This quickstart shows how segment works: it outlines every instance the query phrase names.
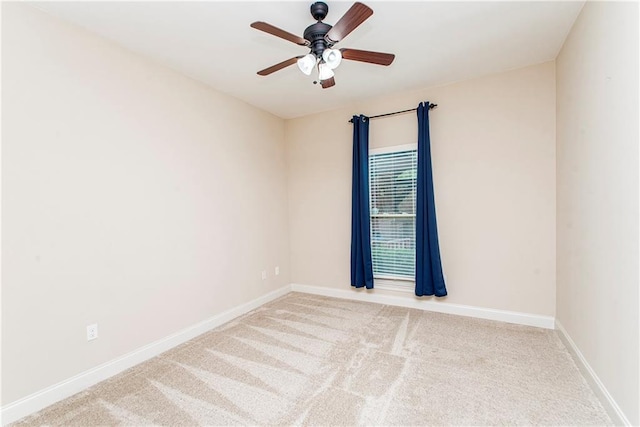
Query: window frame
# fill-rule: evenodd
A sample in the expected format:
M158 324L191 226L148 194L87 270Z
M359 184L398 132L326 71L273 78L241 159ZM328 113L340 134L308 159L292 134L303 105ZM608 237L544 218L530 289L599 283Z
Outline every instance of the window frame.
M384 275L378 276L374 275L374 287L379 289L408 292L413 292L413 288L415 285L415 277L411 278L388 275ZM368 161L370 161L371 155L388 154L406 151L417 151L418 145L417 143L404 144L374 148L370 148L368 154ZM371 203L371 172L369 169L369 203ZM372 217L370 212L369 213L370 221Z

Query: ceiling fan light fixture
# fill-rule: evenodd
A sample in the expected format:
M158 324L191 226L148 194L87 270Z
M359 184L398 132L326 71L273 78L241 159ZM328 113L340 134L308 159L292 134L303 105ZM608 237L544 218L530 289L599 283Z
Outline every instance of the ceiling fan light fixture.
M319 67L319 75L318 77L320 81L328 80L329 79L333 77L334 77L334 73L330 66L324 62L320 62Z
M310 53L297 60L297 64L300 70L306 75L310 75L316 64L317 58L311 53Z
M327 14L328 8L327 4L320 0L312 4L310 10L312 16L317 21L306 28L301 37L262 21L253 22L250 26L255 29L306 48L309 53L303 56L298 55L280 62L257 72L259 76L266 76L290 66L296 63L301 71L309 77L317 66L318 78L323 89L335 86L334 71L341 63L342 59L386 66L393 62L395 55L387 53L346 48L336 49L335 45L342 40L365 21L373 15L373 10L359 1L355 2L337 21L333 26L323 22ZM319 83L315 79L314 84Z
M338 49L329 48L324 50L322 56L323 60L331 69L335 69L340 65L342 57L341 51Z

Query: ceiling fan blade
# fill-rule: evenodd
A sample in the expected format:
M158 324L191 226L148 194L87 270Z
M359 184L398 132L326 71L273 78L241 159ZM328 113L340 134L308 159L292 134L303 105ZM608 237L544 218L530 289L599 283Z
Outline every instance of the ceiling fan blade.
M321 81L321 85L323 89L324 89L335 86L335 81L334 77L331 77L331 78Z
M257 72L258 75L265 76L284 68L291 65L295 64L299 58L303 57L302 56L298 56L286 60L267 68Z
M377 52L367 51L355 49L344 48L340 49L343 59L364 62L381 65L387 66L391 64L395 59L395 55L393 54Z
M359 2L355 2L352 6L329 31L324 38L331 43L337 43L345 37L361 24L373 14L373 10L367 6Z
M303 46L309 46L310 42L300 37L279 28L265 22L258 21L250 24L251 27L267 33L281 38Z

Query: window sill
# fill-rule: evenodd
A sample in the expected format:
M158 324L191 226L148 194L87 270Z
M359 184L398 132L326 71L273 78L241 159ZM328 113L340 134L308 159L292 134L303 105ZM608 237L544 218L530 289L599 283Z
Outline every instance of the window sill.
M410 293L414 293L415 282L412 280L397 280L387 279L379 278L381 279L374 278L374 289L386 290L403 292Z

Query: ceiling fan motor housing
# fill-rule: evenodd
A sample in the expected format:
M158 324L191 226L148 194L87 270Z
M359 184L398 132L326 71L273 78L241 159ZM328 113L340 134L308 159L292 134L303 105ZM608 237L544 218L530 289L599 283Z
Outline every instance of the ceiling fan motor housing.
M306 28L304 32L303 37L310 42L310 46L311 50L317 57L321 57L323 52L327 47L325 36L329 31L333 27L320 21L313 24Z
M318 21L305 29L303 37L310 42L310 46L311 50L316 57L321 58L323 51L327 48L327 44L325 40L325 36L332 27L333 26L321 22L326 16L328 12L328 5L325 3L320 1L312 4L310 7L311 16Z

